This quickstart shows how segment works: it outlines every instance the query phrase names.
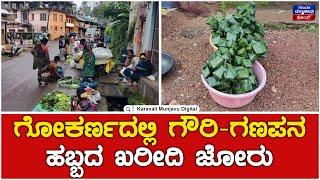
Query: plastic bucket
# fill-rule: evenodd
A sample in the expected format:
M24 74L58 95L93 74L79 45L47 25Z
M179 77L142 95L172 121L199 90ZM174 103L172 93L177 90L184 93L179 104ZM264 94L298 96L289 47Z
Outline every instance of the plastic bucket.
M266 83L267 78L266 76L266 72L263 66L257 61L253 64L253 71L256 76L259 83L259 86L251 92L242 94L227 94L219 91L209 86L202 74L201 73L201 78L203 83L208 90L210 95L215 102L225 107L230 108L239 108L244 106L248 104L252 101L253 101L256 95L262 90Z

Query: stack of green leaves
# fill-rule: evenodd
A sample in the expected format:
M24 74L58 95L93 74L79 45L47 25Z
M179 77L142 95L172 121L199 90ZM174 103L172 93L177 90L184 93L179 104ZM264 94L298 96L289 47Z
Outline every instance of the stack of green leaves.
M210 86L222 92L230 94L241 94L249 92L258 87L258 83L252 69L253 63L259 58L264 56L267 51L267 44L263 39L265 31L261 23L258 22L255 17L255 4L251 3L247 3L237 7L236 13L223 16L219 14L207 18L207 24L212 28L212 42L218 49L210 57L208 61L204 66L202 72L203 75Z
M71 111L71 98L67 95L61 92L55 91L56 92L48 93L44 96L40 102L40 104L43 106L41 107L47 111L59 111L57 112L64 111Z

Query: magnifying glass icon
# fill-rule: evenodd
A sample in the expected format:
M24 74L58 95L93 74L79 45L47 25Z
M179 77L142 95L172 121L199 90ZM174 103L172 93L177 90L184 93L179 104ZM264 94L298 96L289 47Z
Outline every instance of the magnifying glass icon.
M124 107L125 112L131 112L131 108L129 106L125 106L127 107Z

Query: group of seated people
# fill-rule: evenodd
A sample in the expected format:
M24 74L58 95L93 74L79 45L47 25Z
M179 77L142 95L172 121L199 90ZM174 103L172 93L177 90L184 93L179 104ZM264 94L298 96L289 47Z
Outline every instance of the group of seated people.
M130 48L127 53L127 56L124 62L124 67L120 70L120 74L124 77L124 81L127 81L129 85L137 86L139 79L144 76L148 76L152 75L152 65L150 61L146 58L146 54L145 53L141 53L138 57L134 55L134 51ZM49 72L54 76L53 79L58 78L56 79L61 78L61 77L58 72L57 63L61 58L66 58L63 56L68 55L70 55L74 53L73 51L78 47L74 42L75 42L73 37L68 38L70 41L67 40L65 44L61 43L62 37L61 38L59 44L59 46L60 50L66 48L66 52L61 52L60 57L59 59L59 56L55 57L54 61L50 65L52 70ZM70 48L70 44L71 46L73 48Z
M153 75L152 74L152 66L151 62L147 59L146 60L146 55L145 53L141 53L139 57L134 56L134 52L131 48L130 50L129 48L127 57L124 63L124 67L120 70L120 73L125 79L126 82L127 80L129 85L137 86L137 84L140 79L140 77Z

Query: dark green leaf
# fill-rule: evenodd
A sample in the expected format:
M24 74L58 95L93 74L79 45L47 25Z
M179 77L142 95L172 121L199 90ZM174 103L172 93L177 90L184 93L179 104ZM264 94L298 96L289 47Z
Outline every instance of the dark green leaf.
M226 71L226 68L224 66L220 66L219 69L216 70L212 72L212 74L217 80L221 80L223 76Z
M225 79L230 80L234 80L237 75L237 74L236 70L232 67L229 67L226 73L225 74Z
M253 40L251 43L252 46L254 51L256 51L254 52L260 55L266 53L267 49L267 47L261 42Z
M231 41L236 41L237 36L236 35L231 33L232 32L228 32L227 35L226 40Z
M216 45L218 44L220 40L220 36L216 36L212 38L212 42L215 46Z
M246 32L244 33L248 34L252 34L252 31L248 28L247 28L243 30Z
M252 61L251 63L250 59L243 59L242 64L244 65L242 66L248 67L252 67Z
M240 48L242 49L238 50L237 54L240 56L244 55L245 51L246 51L245 48Z
M203 76L206 78L210 75L210 71L208 67L205 67L202 71Z
M246 51L250 52L252 49L252 45L250 44L246 47Z
M238 75L238 77L236 78L241 79L247 79L249 76L249 71L246 69L241 69L237 71Z
M227 91L230 87L230 83L225 81L221 81L221 84L220 85L216 87L219 91Z
M212 30L217 30L218 28L218 21L215 17L211 16L209 18L208 16L206 23L210 26Z
M231 58L231 54L228 52L224 54L221 56L224 60L229 60Z
M245 79L247 80L243 80L242 83L242 87L245 92L249 92L253 90L253 87L249 79Z
M232 48L231 49L230 47L229 52L233 57L235 54L235 50Z
M219 51L222 53L220 54L224 54L228 52L228 48L222 47L220 49L219 47Z
M256 85L259 83L257 81L255 75L251 75L251 77L250 75L248 79L250 80L251 84Z
M216 57L214 57L209 61L210 67L214 70L218 69L223 63L224 61L222 57L220 56Z
M220 81L217 80L213 77L209 77L205 80L208 82L209 86L214 87L219 86L220 85Z
M246 47L248 45L248 41L244 38L241 38L238 43L239 46L242 47Z
M220 38L220 40L218 44L218 47L226 47L227 42L226 41L224 38Z
M234 67L237 72L241 70L246 69L245 67L241 66L236 66ZM241 60L241 62L242 62L242 61Z
M219 26L219 29L223 32L227 32L228 30L228 24L227 20L222 20L218 22Z
M249 75L254 75L254 73L252 68L247 68L247 69L249 73Z
M235 65L241 65L242 63L243 57L239 56L235 56L235 63L234 61Z
M231 48L234 42L229 40L228 42L227 40L227 47L230 48Z
M249 60L250 58L251 62L253 62L257 59L257 55L253 53L249 53L248 56L249 54Z
M262 38L260 34L256 33L254 33L254 37L259 40Z

